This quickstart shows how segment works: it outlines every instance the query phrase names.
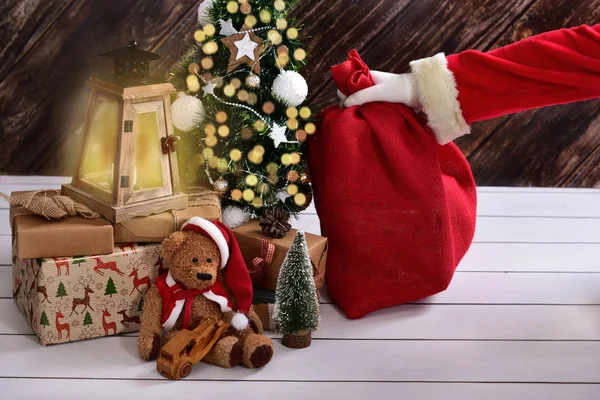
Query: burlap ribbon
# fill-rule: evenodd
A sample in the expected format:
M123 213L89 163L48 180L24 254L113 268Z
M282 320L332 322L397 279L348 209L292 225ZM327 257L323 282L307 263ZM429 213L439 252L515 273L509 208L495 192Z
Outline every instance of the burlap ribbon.
M220 215L221 213L221 202L217 193L207 188L199 186L193 186L186 189L185 192L188 196L188 207L212 206L218 208ZM182 225L185 221L180 216L177 210L170 210L174 218L175 228L176 231L180 230Z
M92 211L86 206L77 202L66 196L61 195L59 190L40 190L36 191L29 191L10 196L0 193L0 196L8 201L10 205L10 218L11 230L14 223L14 218L23 215L37 215L42 216L48 219L60 219L73 216L80 216L89 219L93 219L101 216L97 213Z
M257 283L261 283L268 277L275 279L277 279L277 273L271 270L271 265L275 251L275 245L269 242L268 238L264 237L261 241L261 252L260 257L255 257L252 262L252 266L249 270L252 282Z

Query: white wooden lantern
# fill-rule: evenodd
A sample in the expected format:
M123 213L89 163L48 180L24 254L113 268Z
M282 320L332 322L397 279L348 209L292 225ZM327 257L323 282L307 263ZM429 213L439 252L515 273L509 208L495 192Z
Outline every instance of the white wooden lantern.
M126 48L105 54L115 60L114 82L93 77L89 81L91 89L85 118L83 146L77 169L71 184L63 185L63 193L84 204L114 223L122 222L132 217L148 215L174 209L187 208L187 195L180 193L175 142L171 120L170 97L176 91L170 83L152 83L148 75L148 64L159 56L135 48L135 43Z

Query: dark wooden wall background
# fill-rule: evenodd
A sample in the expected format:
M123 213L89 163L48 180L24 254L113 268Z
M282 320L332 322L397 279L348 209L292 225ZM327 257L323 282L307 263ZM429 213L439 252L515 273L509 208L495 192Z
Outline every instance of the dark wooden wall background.
M124 45L135 37L143 47L159 53L164 58L154 66L156 75L164 75L189 46L196 23L196 10L200 0L1 0L0 8L0 172L7 174L71 174L74 156L80 146L80 127L86 96L85 79L105 66L95 55ZM329 75L329 67L343 59L348 50L356 48L373 69L405 73L409 61L443 51L448 54L471 48L487 50L532 34L558 28L600 22L600 0L304 0L294 12L312 39L313 50L309 68L305 71L314 103L320 107L336 102L335 90ZM474 125L473 134L458 143L470 161L479 185L600 187L600 100L527 112Z

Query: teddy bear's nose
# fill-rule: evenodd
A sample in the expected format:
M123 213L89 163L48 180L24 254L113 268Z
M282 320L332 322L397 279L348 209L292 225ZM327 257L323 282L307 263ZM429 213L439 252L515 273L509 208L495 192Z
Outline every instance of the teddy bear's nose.
M207 281L205 280L210 280L212 279L212 275L210 274L202 273L198 273L197 275L197 279Z

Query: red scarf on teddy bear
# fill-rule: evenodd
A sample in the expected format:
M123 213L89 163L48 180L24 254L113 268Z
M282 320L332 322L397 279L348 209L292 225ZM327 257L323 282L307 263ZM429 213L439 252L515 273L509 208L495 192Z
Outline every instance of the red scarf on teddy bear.
M161 324L167 330L172 328L183 310L182 329L187 329L189 326L193 301L195 297L201 294L206 298L218 304L222 313L232 311L232 304L228 294L218 280L211 286L202 290L186 289L184 285L175 281L170 272L156 278L155 283L161 295L163 302L163 308Z

